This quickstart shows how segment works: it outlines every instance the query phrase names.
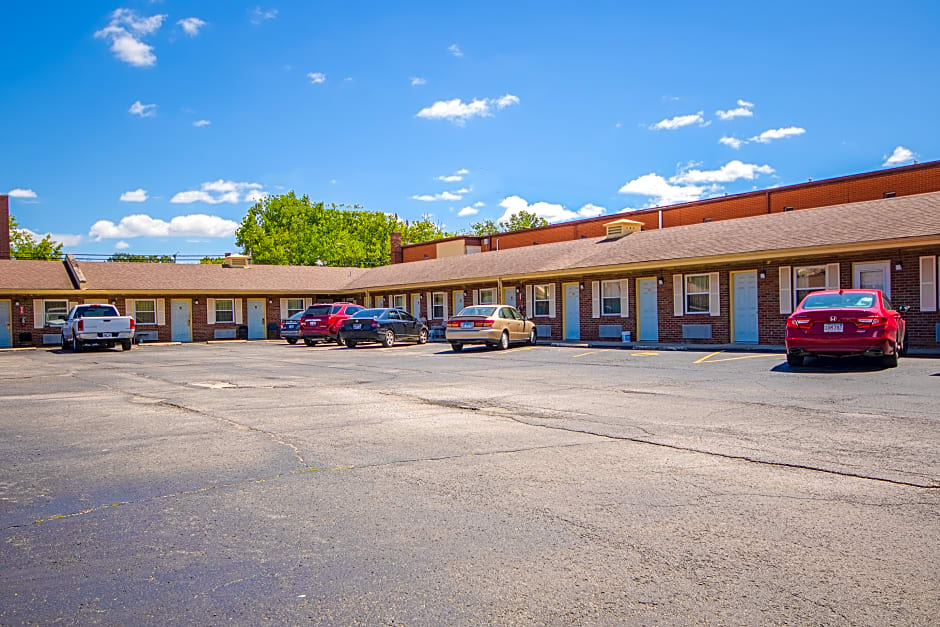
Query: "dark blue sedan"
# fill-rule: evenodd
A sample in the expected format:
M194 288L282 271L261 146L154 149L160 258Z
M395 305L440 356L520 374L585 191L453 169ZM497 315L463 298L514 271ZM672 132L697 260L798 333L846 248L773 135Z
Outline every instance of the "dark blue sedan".
M429 333L427 325L404 310L392 308L373 308L360 311L343 321L339 334L346 347L352 348L361 342L377 342L386 347L392 346L398 340L411 340L423 345L427 342Z

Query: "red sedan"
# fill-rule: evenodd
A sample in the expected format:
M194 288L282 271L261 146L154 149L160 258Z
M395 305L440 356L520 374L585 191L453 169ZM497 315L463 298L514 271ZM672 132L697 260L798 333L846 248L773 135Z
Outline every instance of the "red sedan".
M905 351L906 337L906 324L901 314L909 310L906 306L894 307L880 290L847 289L815 291L807 295L787 321L786 336L787 360L790 367L803 366L804 356L840 356L861 355L881 358L887 367L897 366L899 356Z

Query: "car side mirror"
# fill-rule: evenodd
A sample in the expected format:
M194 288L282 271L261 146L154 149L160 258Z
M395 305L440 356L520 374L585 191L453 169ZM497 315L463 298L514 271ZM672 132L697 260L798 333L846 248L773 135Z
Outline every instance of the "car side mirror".
M896 308L899 313L907 313L910 309L910 307L906 305L901 305Z

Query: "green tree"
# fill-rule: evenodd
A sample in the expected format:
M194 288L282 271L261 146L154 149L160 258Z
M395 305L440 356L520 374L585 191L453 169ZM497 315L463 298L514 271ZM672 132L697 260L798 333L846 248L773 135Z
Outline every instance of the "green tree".
M510 216L508 222L502 223L498 223L491 219L487 219L470 225L469 234L477 236L482 236L493 235L502 232L509 232L541 227L550 225L548 220L532 212L523 210Z
M126 253L114 253L105 261L112 262L132 262L155 263L175 263L175 259L171 256L167 255L142 255Z
M202 264L213 264L222 265L224 262L224 258L216 257L208 257L208 256L201 259L199 263Z
M411 224L402 222L396 216L382 212L364 210L359 206L340 205L311 202L308 196L297 197L293 191L286 194L269 196L250 207L236 233L236 244L258 264L275 264L373 267L390 263L390 234L396 231L402 232L403 242L415 243L447 236L442 226L434 223L427 216Z
M11 257L15 259L32 260L57 260L62 258L62 244L53 240L50 235L46 235L42 240L37 241L33 234L25 229L20 229L12 213L9 217L9 227L11 250Z

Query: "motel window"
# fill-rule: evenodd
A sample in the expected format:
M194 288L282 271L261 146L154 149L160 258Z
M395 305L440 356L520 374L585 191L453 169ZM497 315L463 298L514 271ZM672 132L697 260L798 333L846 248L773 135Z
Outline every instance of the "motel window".
M805 296L814 291L823 290L827 288L827 274L825 265L813 266L798 267L794 268L794 293L795 305L799 304Z
M603 281L601 285L602 315L620 315L621 311L621 281L613 280L611 281Z
M392 295L392 300L391 304L393 308L401 309L405 309L405 295L403 294Z
M445 316L445 305L446 293L441 292L437 292L432 294L432 319L443 319ZM481 292L481 299L482 297L482 291Z
M234 308L234 299L215 299L215 319L216 323L232 323L235 321Z
M135 323L139 325L151 325L156 324L156 304L155 300L134 300L134 315Z
M287 318L302 312L306 309L305 304L305 300L302 298L288 298L286 300Z
M50 326L53 322L62 321L66 319L68 314L68 302L63 300L44 300L44 326Z
M534 285L534 316L550 316L551 285L547 284L543 285Z
M487 305L496 304L496 290L492 288L486 289L479 289L479 305Z
M685 275L685 314L709 314L710 310L710 278L708 274Z

